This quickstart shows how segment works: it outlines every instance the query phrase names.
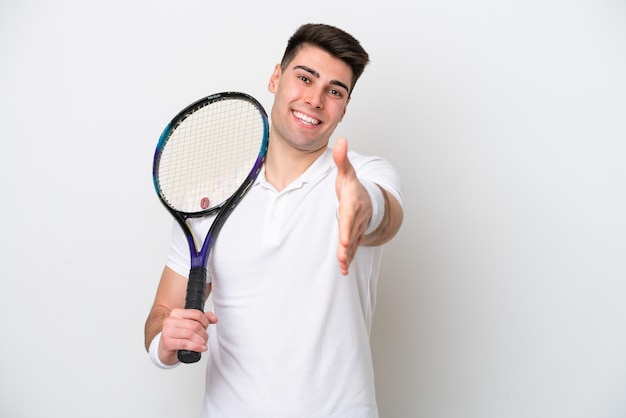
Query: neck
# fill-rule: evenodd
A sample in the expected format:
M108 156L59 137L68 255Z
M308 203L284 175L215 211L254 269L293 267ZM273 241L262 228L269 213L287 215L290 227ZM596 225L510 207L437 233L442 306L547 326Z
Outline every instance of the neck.
M279 142L272 142L270 138L265 165L265 173L266 179L276 190L281 191L295 180L307 170L319 156L325 152L326 147L313 151L303 151L288 147Z

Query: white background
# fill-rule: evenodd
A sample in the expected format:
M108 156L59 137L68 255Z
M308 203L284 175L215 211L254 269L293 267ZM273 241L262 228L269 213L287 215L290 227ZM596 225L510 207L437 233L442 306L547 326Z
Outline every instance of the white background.
M626 409L626 6L622 0L430 1L389 0L381 2L319 0L314 2L165 0L53 1L3 0L0 4L0 184L2 212L0 219L0 415L4 417L196 417L200 410L204 372L202 364L163 372L151 366L143 349L143 328L164 260L171 220L158 202L151 183L152 154L162 128L182 107L207 94L234 89L257 96L269 110L272 96L265 90L270 73L282 54L287 39L302 22L325 22L343 27L363 42L373 61L358 83L346 117L337 134L347 136L353 149L386 157L399 169L406 187L406 220L397 238L387 246L372 337L381 417L442 418L624 418Z

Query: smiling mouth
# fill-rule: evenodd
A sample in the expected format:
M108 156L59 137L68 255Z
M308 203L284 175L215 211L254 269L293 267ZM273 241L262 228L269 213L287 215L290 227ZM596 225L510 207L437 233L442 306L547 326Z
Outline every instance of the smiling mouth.
M302 113L295 111L293 113L294 116L304 123L310 125L316 125L320 124L320 120L310 117Z

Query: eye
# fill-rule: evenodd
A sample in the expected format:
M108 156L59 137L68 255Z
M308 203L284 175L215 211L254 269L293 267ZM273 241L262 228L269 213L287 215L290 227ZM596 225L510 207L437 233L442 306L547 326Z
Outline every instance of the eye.
M298 78L299 80L303 81L303 82L308 84L310 83L310 79L307 76L303 75L299 75Z
M338 97L338 98L343 97L343 93L340 91L335 89L331 89L330 91L329 89L329 94L333 96Z

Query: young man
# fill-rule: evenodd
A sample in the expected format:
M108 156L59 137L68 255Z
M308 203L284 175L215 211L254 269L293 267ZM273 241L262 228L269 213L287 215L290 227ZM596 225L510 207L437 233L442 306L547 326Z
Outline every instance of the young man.
M163 368L176 366L178 349L208 352L204 417L378 417L369 339L382 246L397 233L403 218L403 199L396 171L384 159L348 152L346 139L337 139L332 150L328 148L331 135L344 116L355 84L369 61L369 56L354 37L333 26L311 24L301 26L289 40L283 59L270 76L268 88L274 95L267 160L259 177L224 226L209 257L207 295L212 292L212 309L208 313L183 309L189 268L188 247L178 225L174 226L171 248L145 329L146 346L154 363ZM195 221L194 227L203 237L213 219Z

